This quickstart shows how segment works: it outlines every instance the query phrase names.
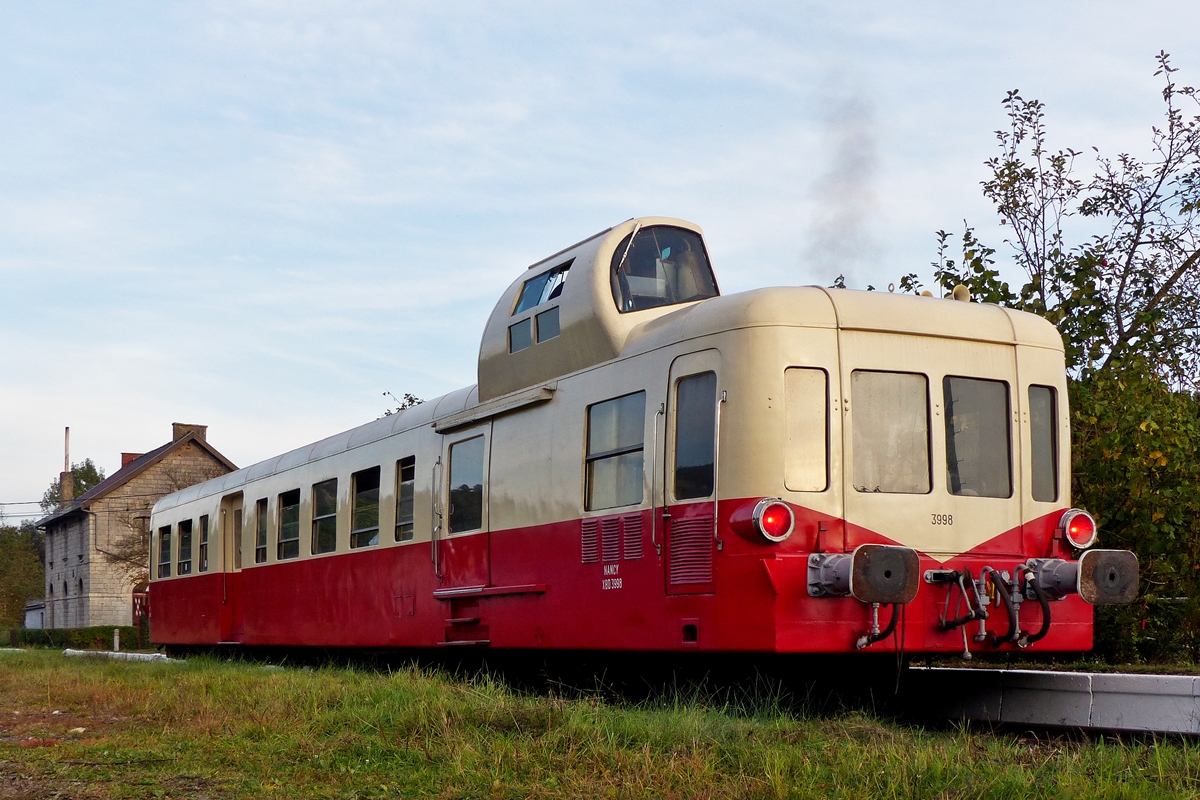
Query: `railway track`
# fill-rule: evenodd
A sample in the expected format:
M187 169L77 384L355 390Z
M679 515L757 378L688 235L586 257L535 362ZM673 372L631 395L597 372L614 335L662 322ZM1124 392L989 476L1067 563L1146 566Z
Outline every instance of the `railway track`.
M912 667L906 673L905 695L913 711L921 716L995 723L1124 732L1174 734L1200 734L1200 676L1070 672L1010 669Z

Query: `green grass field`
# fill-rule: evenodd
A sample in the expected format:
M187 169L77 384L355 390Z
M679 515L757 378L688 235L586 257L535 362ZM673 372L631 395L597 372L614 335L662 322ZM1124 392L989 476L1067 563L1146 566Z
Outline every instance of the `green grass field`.
M770 699L735 707L717 707L700 699L662 699L627 705L587 697L570 699L522 695L488 678L462 680L415 667L393 672L341 668L283 669L197 658L185 664L142 664L66 658L49 650L0 654L0 798L223 797L765 797L925 798L1124 797L1200 796L1200 745L1183 739L1125 741L973 730L929 731L854 713L821 718L787 713Z

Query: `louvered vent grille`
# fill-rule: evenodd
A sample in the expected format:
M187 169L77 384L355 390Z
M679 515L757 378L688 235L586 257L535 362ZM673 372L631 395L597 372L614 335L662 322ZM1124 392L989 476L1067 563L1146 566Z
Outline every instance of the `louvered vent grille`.
M599 543L597 533L597 519L586 519L582 521L582 529L581 538L582 542L581 549L582 553L581 562L585 564L592 563L597 563L599 560Z
M626 515L621 518L622 532L623 556L625 560L640 560L643 556L642 514Z
M710 516L683 520L672 520L670 531L670 556L669 567L670 583L674 585L711 583L713 579L713 518Z
M601 533L603 561L608 562L618 561L620 556L620 520L617 516L601 519Z

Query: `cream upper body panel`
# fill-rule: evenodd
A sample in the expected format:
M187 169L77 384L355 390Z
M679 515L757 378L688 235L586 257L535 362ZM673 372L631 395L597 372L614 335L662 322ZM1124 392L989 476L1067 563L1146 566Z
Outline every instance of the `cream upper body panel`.
M160 499L152 513L168 521L175 508L245 490L247 504L336 474L343 477L338 493L345 496L352 471L382 463L381 510L393 505L391 471L400 455L417 454L417 541L428 540L433 502L430 469L442 452L440 434L493 417L490 496L492 529L551 522L587 514L583 501L584 421L589 405L628 392L646 391L644 506L664 502L667 429L654 411L670 399L669 376L677 358L706 348L715 351L720 391L728 390L721 450L721 497L774 494L872 528L940 556L963 552L1000 526L1006 529L1061 506L1069 491L1069 429L1066 413L1058 413L1061 489L1054 502L1030 503L1028 478L1018 466L1029 441L1025 396L1031 383L1054 386L1066 410L1061 337L1051 323L1033 315L994 306L907 295L809 287L768 288L621 313L616 304L612 268L617 249L635 230L660 225L701 234L698 226L680 220L653 217L624 222L530 267L505 292L487 322L479 352L479 383ZM883 496L856 491L850 473L854 455L852 374L855 369L921 372L928 379L930 447L935 463L946 442L937 398L944 375L975 375L1011 383L1015 494L1011 501L949 496L941 466L932 465L932 485L926 494ZM828 388L828 480L819 491L793 491L784 480L786 438L785 371L808 369L791 377L817 380ZM509 327L557 307L558 335L510 353ZM527 280L570 263L561 294L514 313ZM980 524L948 536L922 523L930 511L979 518Z

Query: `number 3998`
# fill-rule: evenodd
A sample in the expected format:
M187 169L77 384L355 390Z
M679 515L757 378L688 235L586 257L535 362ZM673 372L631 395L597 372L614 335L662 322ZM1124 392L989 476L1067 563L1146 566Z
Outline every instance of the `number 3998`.
M931 524L936 526L940 525L949 526L953 525L953 515L949 514L931 514Z

